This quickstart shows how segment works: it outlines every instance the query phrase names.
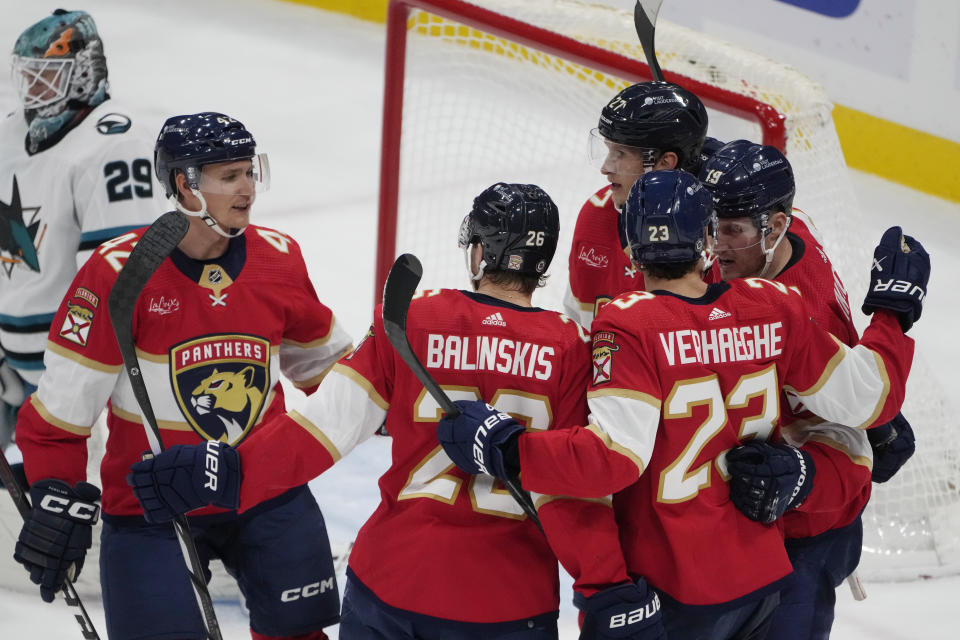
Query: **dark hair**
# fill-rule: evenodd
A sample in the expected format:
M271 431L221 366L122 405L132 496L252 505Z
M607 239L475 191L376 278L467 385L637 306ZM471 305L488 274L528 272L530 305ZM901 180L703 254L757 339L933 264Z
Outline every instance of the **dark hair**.
M502 270L491 271L485 268L484 276L490 283L506 289L519 291L526 295L532 295L537 288L545 285L547 276L526 275L514 272Z
M700 262L699 258L691 262L673 263L654 263L642 266L643 271L648 275L652 277L667 280L676 280L695 270Z

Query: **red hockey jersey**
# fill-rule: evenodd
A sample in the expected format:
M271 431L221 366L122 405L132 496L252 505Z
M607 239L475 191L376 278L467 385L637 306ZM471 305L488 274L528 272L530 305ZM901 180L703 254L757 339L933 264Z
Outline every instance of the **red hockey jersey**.
M267 426L238 448L246 474L241 489L241 509L246 509L324 471L383 424L393 439L392 465L380 479L381 503L358 534L349 565L354 574L384 602L405 611L464 622L498 622L516 620L557 610L559 604L557 560L545 540L498 481L487 475L471 476L457 469L438 443L435 428L443 412L387 341L378 305L373 326L354 352L337 364L301 414L293 412ZM453 400L482 398L513 414L533 431L584 423L586 415L586 391L590 365L587 338L580 327L557 312L515 306L486 296L455 290L434 290L420 293L410 306L406 328L413 351ZM565 504L588 521L605 522L595 549L562 548L581 559L572 561L582 583L596 584L627 579L609 503L541 499L541 517L548 530L570 525L571 517L560 505Z
M624 292L645 289L644 280L640 271L634 268L628 251L622 247L618 221L619 212L614 205L610 187L606 186L589 198L582 207L577 219L568 261L569 273L569 284L564 301L564 311L588 330L599 306Z
M784 437L792 444L802 447L813 458L817 471L813 490L801 507L787 512L780 521L788 538L808 537L850 524L862 510L869 499L871 488L872 452L865 432L824 421L804 410L803 405L790 408L789 399L785 399L782 424ZM858 336L851 318L850 306L845 288L823 248L822 243L810 218L801 210L795 208L786 241L791 243L792 255L787 264L773 279L801 293L812 320L849 346L857 344ZM714 264L707 281L720 282L719 268Z
M590 425L562 432L525 434L519 439L524 488L533 491L595 497L616 491L615 508L628 569L686 605L707 605L729 602L771 586L791 571L780 529L748 520L730 501L723 454L751 437L770 438L779 423L781 387L792 391L812 411L834 422L865 427L890 420L900 410L914 346L892 314L878 311L858 347L848 348L810 321L801 296L781 283L756 278L711 285L704 297L689 299L665 293L630 292L603 306L595 321L593 335L593 378L589 397Z
M238 445L268 417L285 411L280 373L304 389L314 389L329 367L352 346L350 338L336 325L331 311L318 301L297 244L284 233L251 225L244 234L231 240L226 254L212 261L194 261L178 250L162 263L139 296L132 324L142 373L165 445L195 444L211 438ZM18 415L17 435L29 480L58 477L72 484L85 479L86 439L109 399L107 447L101 466L104 512L115 516L143 514L125 479L130 467L148 447L141 412L125 372L106 304L117 274L143 230L116 237L97 248L71 284L51 327L40 386Z

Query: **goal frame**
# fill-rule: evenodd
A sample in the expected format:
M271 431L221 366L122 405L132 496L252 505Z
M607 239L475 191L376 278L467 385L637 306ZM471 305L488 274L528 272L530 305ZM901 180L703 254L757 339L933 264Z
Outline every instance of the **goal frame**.
M411 10L419 9L517 43L623 79L633 83L652 80L653 76L647 63L579 41L460 0L390 0L387 10L381 159L374 302L378 303L390 268L396 256L396 246L404 92L408 20ZM664 78L695 93L707 107L757 123L762 131L762 142L785 151L787 141L786 116L767 103L669 71L664 69Z

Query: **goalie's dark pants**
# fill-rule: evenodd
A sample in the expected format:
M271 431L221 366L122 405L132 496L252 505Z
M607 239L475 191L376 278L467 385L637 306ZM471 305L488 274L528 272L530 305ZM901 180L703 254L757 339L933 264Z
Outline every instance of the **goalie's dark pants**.
M527 619L498 623L469 623L437 618L395 608L383 602L348 569L339 632L339 640L558 640L557 624L558 612L551 612ZM422 588L422 585L411 584L411 588Z
M251 629L266 636L283 638L319 630L338 621L339 597L323 515L308 488L302 485L241 515L234 513L190 517L190 526L204 568L211 557L219 557L237 582L249 608ZM112 517L104 514L100 556L101 584L108 634L111 640L205 639L201 616L172 524L149 525L141 517Z
M779 601L779 581L739 600L719 605L696 606L681 603L660 591L662 616L668 640L761 640L768 637L772 640L777 636L767 634L771 617Z
M833 620L836 596L835 590L858 565L861 553L863 532L862 519L858 516L856 520L846 527L808 538L786 540L786 548L794 569L781 593L781 605L775 613L771 627L770 637L785 640L824 640L829 638Z

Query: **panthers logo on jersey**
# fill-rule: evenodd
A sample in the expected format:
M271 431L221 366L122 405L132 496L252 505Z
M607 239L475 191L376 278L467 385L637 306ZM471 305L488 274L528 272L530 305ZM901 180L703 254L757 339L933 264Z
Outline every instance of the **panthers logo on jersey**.
M261 337L243 334L219 334L194 339L174 346L170 352L170 362L172 386L182 413L196 432L206 439L222 441L234 446L243 440L261 415L270 387L270 343Z

